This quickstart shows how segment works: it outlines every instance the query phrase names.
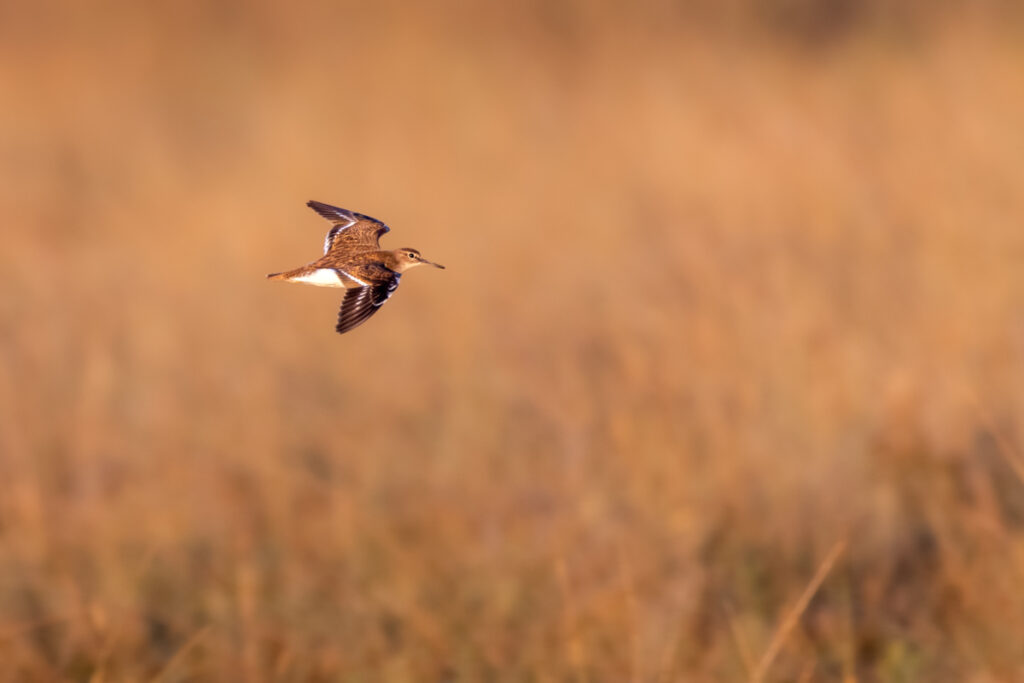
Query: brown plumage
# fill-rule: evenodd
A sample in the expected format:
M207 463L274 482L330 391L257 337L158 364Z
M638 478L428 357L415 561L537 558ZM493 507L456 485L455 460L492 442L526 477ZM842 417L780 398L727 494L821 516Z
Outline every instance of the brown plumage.
M354 328L372 316L390 297L398 286L402 273L416 266L430 265L443 269L441 265L423 259L418 250L410 248L391 250L380 250L379 238L390 230L386 224L368 216L311 200L306 204L333 224L325 239L323 256L315 261L294 270L267 275L268 278L328 287L342 287L347 290L342 302L336 327L337 332L344 333Z

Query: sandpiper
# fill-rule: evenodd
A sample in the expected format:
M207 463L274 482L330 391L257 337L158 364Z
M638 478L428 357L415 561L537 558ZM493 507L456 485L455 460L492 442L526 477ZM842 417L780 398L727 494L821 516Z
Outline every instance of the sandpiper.
M379 238L391 229L383 222L365 215L315 201L310 201L306 204L333 224L324 241L324 255L315 261L291 271L269 274L267 278L327 287L341 287L347 289L340 308L336 329L337 333L345 333L363 323L384 304L398 287L402 273L416 266L429 265L444 269L442 265L425 260L416 249L380 250Z

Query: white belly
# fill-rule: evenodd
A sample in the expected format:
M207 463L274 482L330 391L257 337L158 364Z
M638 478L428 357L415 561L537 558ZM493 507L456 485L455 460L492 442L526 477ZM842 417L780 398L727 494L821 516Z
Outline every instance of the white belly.
M340 288L349 286L346 281L348 279L340 276L337 270L328 268L321 268L307 274L291 278L292 282L299 282L316 286Z

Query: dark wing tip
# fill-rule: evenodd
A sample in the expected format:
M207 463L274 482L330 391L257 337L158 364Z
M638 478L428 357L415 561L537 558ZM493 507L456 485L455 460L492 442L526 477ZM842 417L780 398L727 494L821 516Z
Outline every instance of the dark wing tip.
M346 318L339 317L336 327L336 333L343 334L357 327L367 320L376 311L375 307L368 312Z
M308 200L306 205L319 213L325 211L333 211L338 210L338 207L334 207L330 205L314 200Z
M370 216L320 202L313 200L309 200L306 205L325 218L335 223L361 221L365 221L374 224L378 227L378 234L383 234L391 230L385 223Z
M343 334L355 328L375 313L378 307L373 304L372 287L359 287L346 290L339 312L336 326L336 330L339 334Z
M400 276L396 274L387 280L363 287L347 289L340 308L336 327L336 331L340 334L350 331L364 322L379 310L384 303L388 300L398 286Z
M323 217L334 223L343 222L350 222L355 220L352 213L345 209L313 200L309 200L306 205L311 208Z

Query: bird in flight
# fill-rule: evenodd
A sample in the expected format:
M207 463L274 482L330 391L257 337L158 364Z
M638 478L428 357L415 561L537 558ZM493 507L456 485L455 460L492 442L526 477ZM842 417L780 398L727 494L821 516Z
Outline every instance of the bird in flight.
M339 333L348 332L367 320L388 300L397 288L402 274L406 271L417 266L428 265L443 269L442 265L425 260L417 249L407 248L381 251L378 239L391 229L382 222L368 216L316 201L308 201L308 206L333 224L324 241L324 255L311 263L293 270L267 275L269 279L309 284L317 286L346 288L335 329Z

